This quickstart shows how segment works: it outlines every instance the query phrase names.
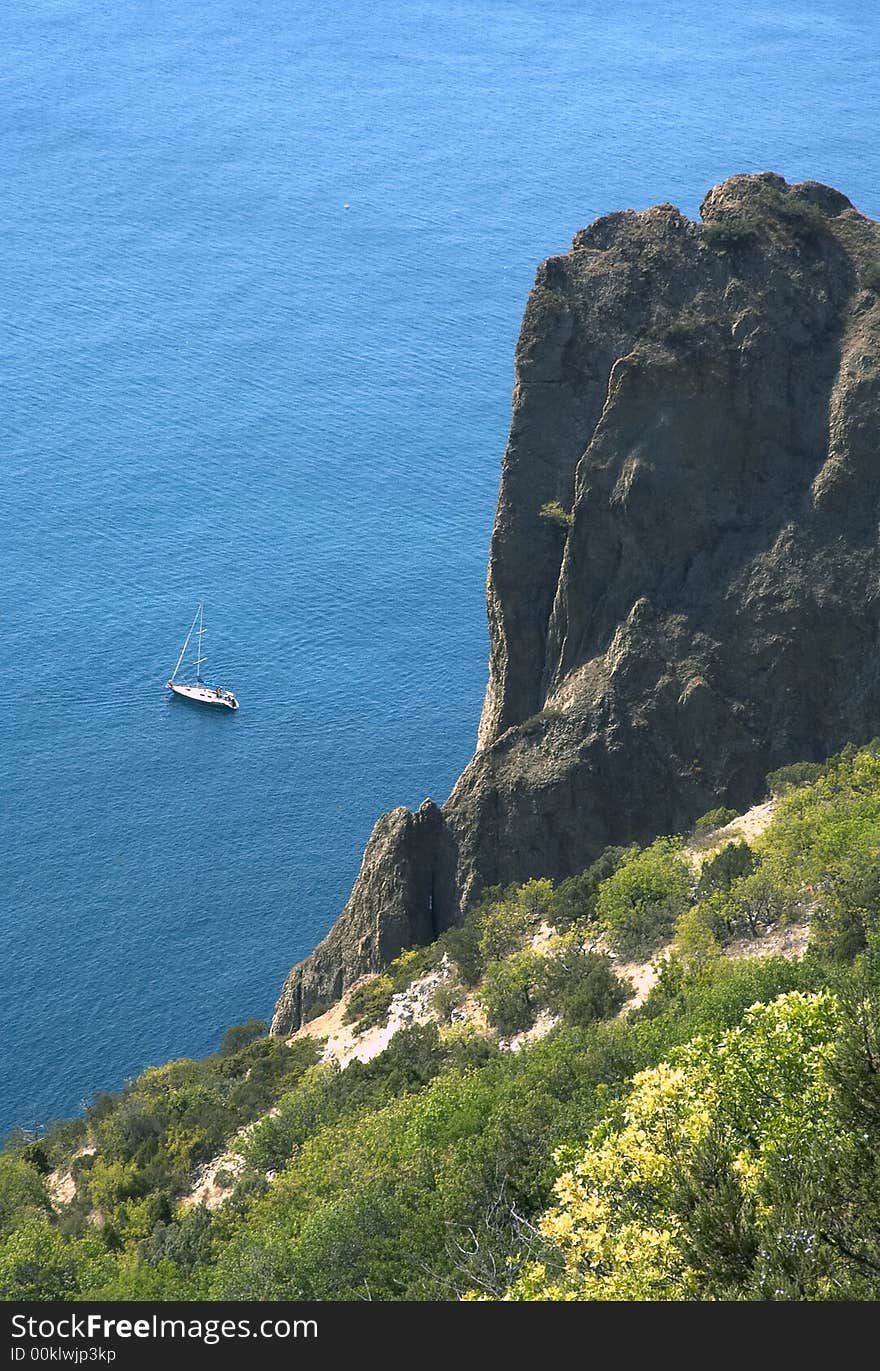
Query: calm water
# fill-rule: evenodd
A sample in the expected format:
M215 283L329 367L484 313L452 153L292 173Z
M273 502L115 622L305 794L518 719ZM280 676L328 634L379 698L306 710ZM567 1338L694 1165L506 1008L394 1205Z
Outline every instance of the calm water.
M879 213L876 138L878 24L864 0L606 3L602 0L340 0L329 6L279 0L5 0L0 25L2 464L0 468L0 711L3 992L0 998L0 1125L43 1123L155 1061L212 1050L226 1025L270 1010L286 970L324 933L346 897L373 821L383 808L444 797L471 752L485 675L484 571L510 396L513 344L535 265L599 212L671 199L693 214L704 190L730 172L767 168L839 184L866 212ZM170 700L162 689L199 596L207 606L212 673L239 692L241 712L217 717Z

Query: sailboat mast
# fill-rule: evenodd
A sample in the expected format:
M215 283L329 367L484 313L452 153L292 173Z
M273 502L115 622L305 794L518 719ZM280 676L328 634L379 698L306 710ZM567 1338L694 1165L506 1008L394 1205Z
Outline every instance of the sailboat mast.
M199 627L197 635L198 640L197 645L197 657L194 663L196 670L196 678L197 682L201 682L201 664L205 660L202 649L202 641L205 630L203 624L203 602L199 602Z
M182 662L198 617L198 612L193 621L185 639L178 659L170 679L173 682ZM201 610L201 604L198 609Z

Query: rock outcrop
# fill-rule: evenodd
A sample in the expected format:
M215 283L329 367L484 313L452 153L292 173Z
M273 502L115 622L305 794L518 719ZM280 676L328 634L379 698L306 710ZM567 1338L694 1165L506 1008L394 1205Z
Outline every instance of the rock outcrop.
M431 942L458 917L459 907L454 898L455 880L454 848L441 811L432 801L426 800L415 815L402 806L380 817L368 842L357 880L343 912L316 950L292 970L285 982L273 1019L273 1032L290 1032L313 1013L326 1008L363 974L380 970L404 948Z
M607 215L576 235L569 253L543 263L527 306L517 351L512 426L504 464L489 566L490 673L476 754L442 810L426 803L415 817L400 809L378 821L351 899L326 940L288 978L272 1027L290 1032L315 1001L336 996L355 978L450 924L484 884L578 872L606 845L688 828L700 812L721 803L743 808L761 796L766 771L795 760L822 758L846 743L880 734L880 226L858 213L841 193L813 182L792 186L769 173L732 178L708 193L695 224L670 205ZM549 501L559 505L555 519L540 512Z

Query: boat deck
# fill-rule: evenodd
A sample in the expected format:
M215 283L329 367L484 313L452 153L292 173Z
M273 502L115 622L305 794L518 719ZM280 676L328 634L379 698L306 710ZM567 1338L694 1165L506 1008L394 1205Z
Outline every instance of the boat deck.
M170 681L167 686L176 694L184 698L207 705L238 709L238 702L232 694L219 688L196 685L183 685Z

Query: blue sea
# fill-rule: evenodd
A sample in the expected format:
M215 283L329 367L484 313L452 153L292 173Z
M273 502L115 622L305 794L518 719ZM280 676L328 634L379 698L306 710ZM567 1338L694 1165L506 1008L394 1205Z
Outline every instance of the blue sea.
M670 200L695 216L704 191L734 171L769 169L839 185L866 213L880 214L876 125L880 23L865 0L630 0L335 0L4 0L0 22L0 292L3 395L0 411L0 927L4 960L0 998L0 1126L42 1126L155 1062L213 1051L227 1025L270 1012L286 970L321 938L346 899L375 817L391 806L444 798L472 751L486 672L485 565L509 412L515 338L536 265L600 212ZM210 675L237 691L241 711L199 711L162 690L199 599L205 600Z

